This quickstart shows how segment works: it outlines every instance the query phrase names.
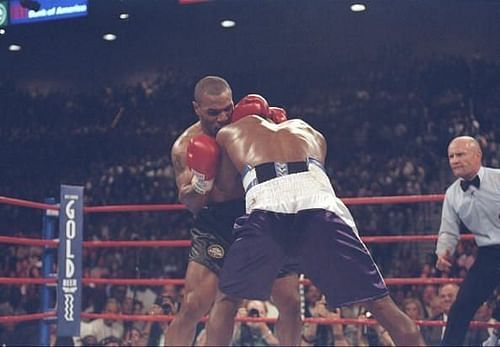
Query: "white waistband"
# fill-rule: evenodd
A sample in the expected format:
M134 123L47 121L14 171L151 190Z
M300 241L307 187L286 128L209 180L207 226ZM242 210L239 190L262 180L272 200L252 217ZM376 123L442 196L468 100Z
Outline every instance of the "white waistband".
M264 210L268 211L288 214L310 209L322 209L330 211L334 213L338 216L358 233L351 213L340 199L336 197L334 190L327 175L319 167L312 165L308 171L295 174L282 176L256 185L246 193L246 213L249 213L253 210Z

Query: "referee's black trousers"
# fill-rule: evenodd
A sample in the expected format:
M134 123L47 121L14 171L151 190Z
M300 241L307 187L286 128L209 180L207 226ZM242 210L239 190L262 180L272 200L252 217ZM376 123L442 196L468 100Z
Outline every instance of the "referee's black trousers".
M500 245L479 247L477 257L461 285L455 301L450 310L444 336L442 342L442 346L462 346L468 329L469 324L477 310L485 300L489 297L500 282Z

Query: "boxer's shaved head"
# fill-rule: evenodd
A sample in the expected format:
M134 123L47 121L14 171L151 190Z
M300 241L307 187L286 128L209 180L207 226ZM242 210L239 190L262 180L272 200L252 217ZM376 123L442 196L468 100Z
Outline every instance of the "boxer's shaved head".
M232 92L231 88L227 82L227 81L222 78L215 76L206 76L199 81L196 85L194 91L194 100L199 103L202 99L203 95L217 96L229 91L232 98Z

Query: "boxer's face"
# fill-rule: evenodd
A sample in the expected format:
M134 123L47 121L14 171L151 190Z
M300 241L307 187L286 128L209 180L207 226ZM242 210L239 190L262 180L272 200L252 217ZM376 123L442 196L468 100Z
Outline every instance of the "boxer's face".
M448 157L451 170L455 176L470 180L475 176L481 165L481 152L479 148L469 141L458 139L451 142L448 148Z
M222 127L230 123L232 111L233 111L234 105L231 92L228 90L219 95L213 95L203 94L199 101L193 101L193 106L195 111L198 116L204 132L208 135L215 136Z

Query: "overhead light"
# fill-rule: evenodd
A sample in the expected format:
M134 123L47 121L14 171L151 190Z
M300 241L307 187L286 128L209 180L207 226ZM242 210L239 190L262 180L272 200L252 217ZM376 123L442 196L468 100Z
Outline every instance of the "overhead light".
M116 35L111 33L107 33L102 36L103 39L107 41L112 41L116 40L117 36Z
M122 21L123 20L129 19L129 14L127 13L120 13L119 17Z
M6 30L2 28L0 28L0 35L4 35L6 32Z
M230 19L221 21L220 25L225 28L230 28L235 26L236 24L237 23L233 20L228 20Z
M365 5L361 3L354 3L356 4L352 4L350 8L352 12L362 12L366 10L366 5Z
M23 48L19 45L15 44L11 44L10 46L9 44L9 51L16 52L21 50Z

